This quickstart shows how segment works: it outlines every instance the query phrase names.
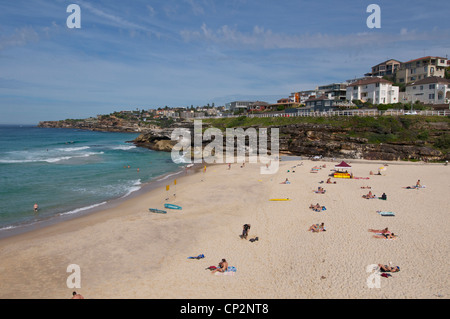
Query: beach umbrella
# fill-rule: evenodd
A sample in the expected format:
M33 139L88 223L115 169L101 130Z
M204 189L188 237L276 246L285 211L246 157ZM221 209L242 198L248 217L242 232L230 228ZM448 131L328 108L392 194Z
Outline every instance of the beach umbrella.
M351 166L344 161L343 161L339 164L334 166L337 168L351 168Z

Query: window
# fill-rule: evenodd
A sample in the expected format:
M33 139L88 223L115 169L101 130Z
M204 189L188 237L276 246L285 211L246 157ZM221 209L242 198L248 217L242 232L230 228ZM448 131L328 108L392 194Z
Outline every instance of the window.
M399 81L400 83L404 83L405 81L405 79L404 78L400 78Z
M414 68L415 69L411 69L411 74L416 74L416 69Z
M421 85L420 88L420 90L423 90L423 85Z
M435 89L435 84L430 84L429 87L429 89Z
M435 98L435 94L429 94L429 98L430 100L434 100Z
M416 86L413 86L413 90L416 90Z
M376 85L374 86L379 87L380 85L380 83L376 83Z

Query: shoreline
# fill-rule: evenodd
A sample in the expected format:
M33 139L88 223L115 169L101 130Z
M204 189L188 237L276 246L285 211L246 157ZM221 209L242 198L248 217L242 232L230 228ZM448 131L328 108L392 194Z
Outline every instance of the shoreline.
M61 212L43 219L32 221L25 224L13 225L3 227L0 231L0 240L39 230L39 229L49 227L61 223L68 222L74 219L117 207L119 205L138 196L148 193L159 187L172 177L181 174L185 171L185 166L175 171L166 173L155 177L151 180L143 183L139 185L139 189L120 196L115 198L107 199L103 201L86 206L76 208L70 211Z
M448 168L441 164L423 164L382 161L390 166L385 175L372 177L368 180L335 179L338 185L321 184L328 191L323 195L313 194L320 180L325 180L339 159L334 162L298 159L284 160L282 156L279 169L274 175L260 175L261 164L246 164L244 169L234 162L230 171L225 164L210 164L203 175L201 166L186 176L179 176L175 203L183 207L182 211L170 211L166 214L149 214L148 207L161 208L167 197L165 187L160 187L134 196L116 206L63 223L17 236L0 239L0 251L4 277L0 298L68 298L73 289L66 287L67 264L79 264L82 270L82 284L79 292L89 299L119 298L134 299L218 299L233 299L398 298L449 298L448 281L448 247L441 247L449 228L446 212L438 208L449 204L446 197ZM366 285L366 265L390 262L400 265L402 271L388 279L382 278L382 289L368 289ZM205 268L217 262L226 257L231 266L237 266L236 276L213 276ZM401 236L394 242L372 238L366 229L387 227ZM356 176L368 176L369 170L376 170L380 164L369 161L357 163L349 159ZM376 201L359 198L368 191L359 188L370 184L375 194L388 193L388 201ZM250 238L259 237L259 241L251 242L238 238L244 223L251 223ZM324 221L328 231L317 235L307 232L308 225ZM421 190L405 190L401 187L415 182L420 177L428 188ZM328 207L325 213L313 213L307 206L318 201ZM374 212L378 209L390 209L398 213L396 217L381 217ZM291 197L289 202L269 202L269 198ZM324 164L328 167L310 175L310 168ZM185 257L201 254L207 256L202 260L190 260ZM443 229L437 234L430 231L435 227L431 220ZM279 185L288 177L292 185ZM420 213L430 205L425 214Z
M87 206L78 208L68 212L62 212L50 217L23 225L12 226L8 226L0 230L0 241L8 238L22 235L56 225L104 211L107 211L134 199L141 196L150 195L157 189L166 185L169 180L171 184L175 178L170 177L176 176L185 172L189 172L189 174L195 174L200 172L201 167L215 165L226 165L224 164L208 164L204 163L200 164L196 163L186 171L186 166L176 171L163 174L155 177L151 180L140 185L140 188L137 190L119 197L107 200ZM361 159L345 159L341 158L337 159L328 158L324 158L317 160L306 159L301 156L284 154L280 156L280 162L299 161L304 161L332 163L338 163L343 160L348 163L375 164L383 165L387 163L393 165L438 165L442 167L443 163L428 163L424 162L396 161L369 160ZM181 178L185 177L188 174L184 174ZM236 165L239 163L232 163Z

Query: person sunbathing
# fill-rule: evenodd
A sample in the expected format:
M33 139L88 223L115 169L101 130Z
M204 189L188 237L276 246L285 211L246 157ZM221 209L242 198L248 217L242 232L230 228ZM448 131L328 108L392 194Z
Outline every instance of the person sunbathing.
M317 193L324 194L326 192L323 188L319 186L317 191L314 192Z
M374 196L370 190L369 193L367 195L363 195L362 197L368 199L370 199L375 198L375 194Z
M228 268L228 264L226 260L227 259L222 259L222 260L219 264L219 268L214 269L211 273L214 273L218 271L219 272L225 272Z
M319 204L318 202L316 205L312 205L312 203L309 208L313 210L318 212L322 211L325 207L320 205Z
M325 182L328 184L336 184L336 181L332 182L331 183L331 178L327 178L329 179Z
M372 189L370 188L372 187L368 186L363 187L365 186L361 187L361 189Z
M317 232L325 231L324 223L320 223L322 224L313 224L308 230L308 231Z
M290 184L290 180L289 182L288 178L285 178L287 179L283 182L279 184Z
M378 264L378 268L379 267L381 272L396 272L400 271L400 267L398 266L394 267L387 265Z
M391 233L388 229L388 227L384 228L386 229L379 230L369 229L369 232L371 232L383 234Z
M393 233L383 233L379 235L375 235L372 237L377 238L390 239L394 239L398 237L398 236Z

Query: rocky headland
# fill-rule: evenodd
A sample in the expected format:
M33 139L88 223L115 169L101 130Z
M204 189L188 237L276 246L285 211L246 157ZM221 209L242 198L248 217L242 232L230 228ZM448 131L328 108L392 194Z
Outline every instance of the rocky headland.
M335 122L321 121L326 123L311 123L307 121L277 124L258 123L254 124L251 119L243 119L239 122L229 119L209 121L203 121L203 130L212 127L221 129L225 137L227 128L241 128L245 131L249 128L267 128L268 135L268 146L270 150L270 134L272 128L279 128L279 152L285 154L310 157L315 156L376 160L412 160L441 161L450 160L449 146L450 132L449 118L443 117L439 119L389 119L375 118L343 119ZM39 127L49 127L72 128L119 132L141 132L139 136L131 142L140 147L144 147L158 151L171 151L177 141L171 139L172 131L176 128L186 128L192 137L190 145L194 146L194 126L192 121L176 122L169 127L163 128L156 126L142 126L121 120L109 117L107 121L95 120L69 120L53 122L40 122ZM202 145L203 147L211 143L213 139L204 139ZM250 137L246 136L247 144Z

